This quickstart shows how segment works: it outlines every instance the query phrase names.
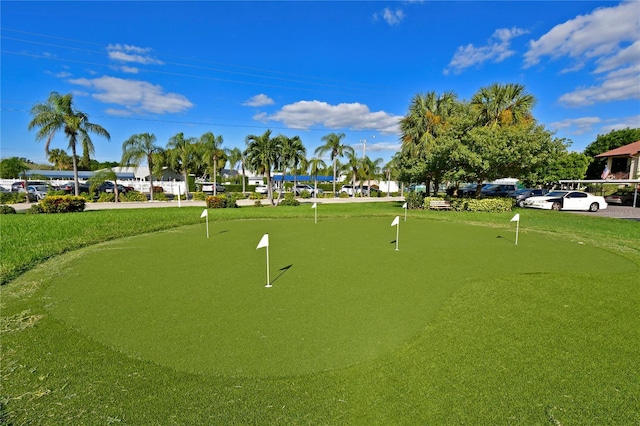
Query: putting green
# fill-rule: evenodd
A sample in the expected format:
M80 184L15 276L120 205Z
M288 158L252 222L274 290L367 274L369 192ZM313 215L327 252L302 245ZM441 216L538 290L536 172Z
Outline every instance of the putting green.
M522 274L545 274L560 286L564 275L599 271L602 264L619 272L635 270L635 264L612 252L535 233L520 233L519 246L514 246L515 230L417 220L400 223L399 251L395 251L396 228L390 226L393 218L331 219L314 224L312 219L232 221L210 223L210 238L206 238L204 224L114 241L85 249L83 254L70 260L63 274L54 278L47 289L47 308L56 317L79 332L123 353L182 371L242 376L283 376L335 369L381 357L420 335L455 290L470 282L498 277L511 280L516 287ZM266 288L266 249L255 250L263 233L270 233L271 288Z

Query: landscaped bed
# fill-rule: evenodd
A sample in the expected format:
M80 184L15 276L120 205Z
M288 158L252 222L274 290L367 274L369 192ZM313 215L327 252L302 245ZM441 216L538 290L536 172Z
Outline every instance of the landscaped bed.
M317 225L310 207L210 210L210 238L206 238L202 209L161 209L37 216L17 215L3 222L2 255L16 241L41 238L42 249L3 261L3 273L31 269L2 287L2 413L8 422L39 424L384 424L589 423L628 424L640 421L637 312L639 259L637 223L552 212L522 211L518 246L510 214L413 211L400 224L399 251L394 251L396 232L390 225L395 215L404 216L398 203L357 205L320 205ZM265 249L255 250L259 239L268 231L272 288L265 288ZM39 265L42 258L66 252Z

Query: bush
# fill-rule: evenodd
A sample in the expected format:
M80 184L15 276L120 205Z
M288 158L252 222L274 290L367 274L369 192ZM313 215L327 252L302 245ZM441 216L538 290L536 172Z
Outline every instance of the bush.
M114 202L115 200L115 194L113 193L108 193L104 192L102 193L101 193L96 201L99 202Z
M300 197L306 199L311 198L311 193L309 191L305 190L304 190L300 193Z
M194 192L192 195L193 200L202 201L206 200L207 196L204 192Z
M51 190L47 191L47 193L48 196L53 196L68 195L68 193L64 190Z
M254 205L254 207L263 207L263 205L261 201L262 200L255 200Z
M424 206L424 200L423 193L419 192L410 192L405 195L405 200L408 209L422 209Z
M255 192L251 192L249 195L249 199L254 200L261 200L263 198L262 194L257 193Z
M168 201L168 199L165 193L163 192L157 192L159 193L154 192L153 199L154 197L154 201Z
M350 197L347 193L343 192L340 192L339 194L339 198L348 198Z
M63 213L80 212L84 211L86 201L83 197L79 197L67 195L62 196L48 196L41 200L40 204L42 207L44 213Z
M227 185L224 185L226 189L227 192L237 192L241 193L242 191L242 184L231 184ZM245 188L247 191L249 190L245 184ZM255 185L254 188L255 190Z
M451 201L451 209L455 211L493 212L507 212L512 211L514 204L514 200L510 198L488 198L484 199L466 198L464 199L456 199Z
M0 203L4 204L8 204L23 203L26 201L26 193L11 192L9 193L0 193Z
M119 194L119 200L122 202L142 202L147 201L147 199L146 195L140 192L136 191L127 191L129 192Z
M208 196L206 199L206 203L208 208L214 209L221 208L225 208L227 203L227 199L226 196Z
M16 214L16 210L12 207L7 205L0 205L0 214Z
M227 193L226 196L226 208L236 208L238 207L236 201L243 198L243 196L239 196L238 193Z
M43 207L39 204L33 204L27 211L26 213L29 214L40 214L44 213L44 211Z
M298 200L297 201L293 193L286 193L283 200L277 205L286 206L299 206L300 204Z

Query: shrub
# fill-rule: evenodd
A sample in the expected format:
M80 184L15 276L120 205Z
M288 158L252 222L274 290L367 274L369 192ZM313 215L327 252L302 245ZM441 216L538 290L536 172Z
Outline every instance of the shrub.
M293 193L286 193L283 200L277 205L288 206L299 206L300 202L296 199Z
M62 196L48 196L41 200L40 204L42 207L44 213L63 213L80 212L84 211L86 201L83 197L79 197L67 195Z
M192 196L194 201L195 200L202 201L206 200L207 196L204 192L194 192Z
M147 201L147 199L146 195L140 192L136 191L127 191L129 192L119 194L119 200L123 202L142 202Z
M249 199L254 200L261 200L263 198L262 194L257 193L255 192L251 192L249 195Z
M5 204L9 204L22 203L26 201L26 193L11 192L9 193L0 193L0 203Z
M242 196L238 196L238 193L227 193L226 198L226 208L236 208L238 207L236 201L241 198L243 198Z
M226 207L226 203L227 201L226 196L208 196L206 199L206 203L208 208L216 209L219 208L224 208Z
M0 214L16 214L16 210L12 207L7 205L0 205Z
M154 201L168 201L168 199L165 193L163 192L157 192L157 194L154 190L154 197L153 195Z
M237 192L241 193L242 191L242 184L231 184L227 185L224 185L228 193L229 192ZM249 190L245 184L245 188L247 191Z
M514 200L510 198L488 198L484 199L467 198L463 199L456 199L451 201L451 209L455 211L493 212L505 212L512 211Z
M306 199L311 198L311 193L309 191L305 190L304 190L300 193L300 197Z
M104 193L101 193L96 201L99 202L114 202L115 200L115 194L113 193L108 193L102 192Z
M263 207L263 205L261 201L262 200L255 200L254 205L254 207Z
M424 198L422 193L420 192L410 192L406 194L405 199L407 206L408 209L422 209L424 206Z
M29 214L40 214L44 213L44 211L43 207L39 204L34 204L30 206L26 213Z
M343 192L340 192L339 194L339 198L348 198L350 197L347 193Z

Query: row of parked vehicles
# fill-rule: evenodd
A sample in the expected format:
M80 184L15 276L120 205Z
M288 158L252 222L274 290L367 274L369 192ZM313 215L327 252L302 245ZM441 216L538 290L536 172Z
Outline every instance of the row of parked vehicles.
M0 187L0 192L6 192L29 193L29 198L33 201L38 201L46 197L50 191L63 191L69 194L75 193L75 182L70 182L54 186L44 181L27 181L25 187L25 181L17 181L12 184L10 189ZM105 181L95 190L98 192L114 193L116 185L110 181ZM79 193L90 193L90 188L89 184L83 183L79 183ZM134 188L117 184L118 193L125 193L134 190Z

